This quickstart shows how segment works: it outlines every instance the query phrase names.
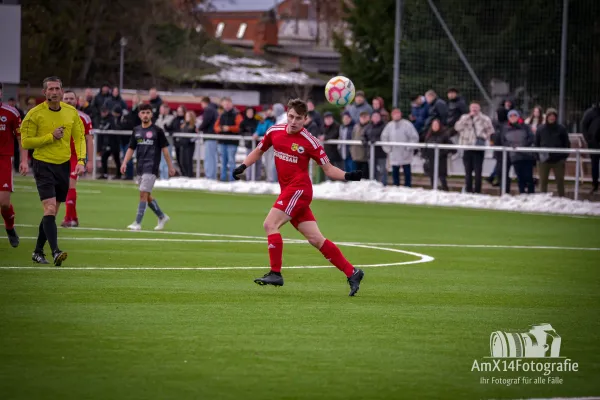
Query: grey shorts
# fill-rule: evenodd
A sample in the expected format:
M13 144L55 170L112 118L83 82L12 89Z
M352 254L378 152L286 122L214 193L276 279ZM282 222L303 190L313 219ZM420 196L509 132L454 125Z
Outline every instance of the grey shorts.
M144 174L140 176L138 176L139 190L142 192L146 192L151 193L155 183L157 176L153 174Z

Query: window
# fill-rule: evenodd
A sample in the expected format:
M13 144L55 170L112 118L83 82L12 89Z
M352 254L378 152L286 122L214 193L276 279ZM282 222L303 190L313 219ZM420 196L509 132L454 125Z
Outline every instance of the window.
M224 29L225 24L223 22L219 22L217 26L215 35L217 38L221 37Z
M242 39L245 33L247 26L247 24L245 23L241 23L238 30L237 34L237 38L240 39Z

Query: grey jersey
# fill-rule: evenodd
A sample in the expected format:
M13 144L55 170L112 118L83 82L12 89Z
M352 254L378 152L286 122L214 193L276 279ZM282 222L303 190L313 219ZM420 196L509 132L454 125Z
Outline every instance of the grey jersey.
M164 131L153 124L145 129L140 125L135 127L128 147L137 151L137 175L149 174L158 175L158 173L161 157L162 149L168 146L168 143Z

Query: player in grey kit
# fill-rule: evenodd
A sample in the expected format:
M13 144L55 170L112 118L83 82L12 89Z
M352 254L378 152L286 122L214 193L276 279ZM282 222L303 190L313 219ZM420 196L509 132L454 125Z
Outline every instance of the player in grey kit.
M162 153L168 165L169 176L174 176L175 172L167 147L168 143L164 131L152 123L152 107L148 104L143 104L138 107L139 112L138 115L141 121L141 125L135 127L131 136L130 143L121 167L121 171L124 175L128 163L132 158L134 151L137 151L137 171L140 187L140 201L135 221L127 227L128 229L136 231L141 230L141 224L147 205L158 216L158 225L153 229L158 230L162 230L169 219L167 215L163 213L155 199L151 195L152 190L157 177Z

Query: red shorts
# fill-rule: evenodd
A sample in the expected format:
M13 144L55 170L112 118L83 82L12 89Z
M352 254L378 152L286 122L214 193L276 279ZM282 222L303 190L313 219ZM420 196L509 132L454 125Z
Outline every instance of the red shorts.
M78 175L75 173L75 169L77 164L77 155L72 153L70 161L70 179L76 180L78 179Z
M312 193L306 193L306 190L298 189L289 189L285 188L277 199L273 207L284 212L292 218L290 222L297 229L298 225L303 222L316 221L316 220L310 208L310 204L312 200Z
M9 156L0 156L0 191L9 192L13 192L13 158Z

